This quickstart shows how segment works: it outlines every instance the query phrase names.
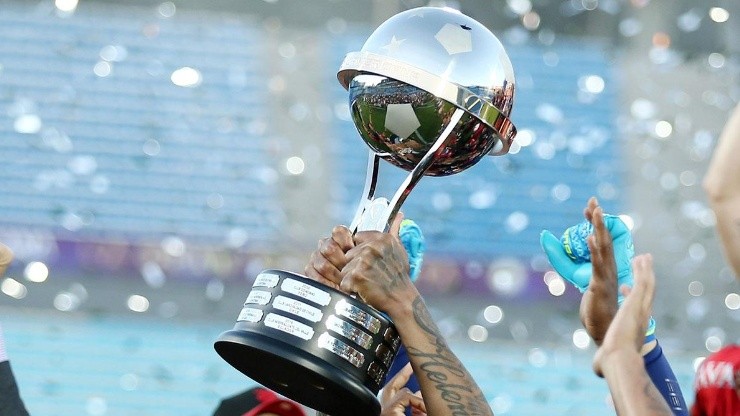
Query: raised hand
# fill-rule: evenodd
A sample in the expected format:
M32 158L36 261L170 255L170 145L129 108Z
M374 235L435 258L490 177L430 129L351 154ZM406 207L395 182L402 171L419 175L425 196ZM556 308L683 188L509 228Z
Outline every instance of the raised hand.
M390 316L395 324L419 383L427 411L431 414L463 414L492 415L491 410L480 388L456 355L450 349L431 316L421 296L409 277L409 262L404 247L394 231L387 233L375 231L365 231L355 234L355 247L347 252L347 262L341 273L342 278L340 288L345 292L354 293L365 302Z
M383 388L381 395L381 416L405 416L406 409L411 407L413 415L421 415L426 414L426 408L420 392L413 393L405 386L414 372L409 363L392 378Z
M593 210L598 206L598 201L592 197L583 213L588 221L569 227L565 232L560 240L547 230L543 231L540 239L541 245L554 269L565 279L570 282L582 292L587 289L591 279L592 269L591 254L586 240L593 232L593 226L591 222ZM611 237L619 284L632 284L632 276L630 262L634 254L634 247L629 229L618 216L610 215L603 215L603 221Z
M640 351L643 344L644 335L651 312L655 286L655 278L652 266L652 257L648 254L637 256L632 262L635 279L633 288L624 285L619 288L626 298L614 318L601 345L594 356L593 367L596 374L606 379L618 414L626 416L657 415L674 415L665 399L655 385L646 371Z
M354 236L346 226L336 226L332 231L331 236L319 241L317 250L313 252L308 263L304 269L304 274L308 277L340 291L341 271L347 262L346 253L355 246ZM419 226L412 220L404 218L400 212L393 223L389 232L399 238L406 252L409 265L409 274L412 282L417 279L422 268L424 254L426 246L423 234Z
M333 228L331 236L319 241L317 250L313 252L307 265L304 270L304 274L308 277L335 289L340 290L341 275L341 271L347 263L346 252L353 248L355 245L352 234L348 228L340 225Z
M358 232L354 237L355 247L348 251L346 255L347 263L341 273L341 282L340 289L347 293L356 293L363 301L380 310L386 312L393 317L394 307L401 305L407 305L409 299L413 299L418 293L410 279L410 269L407 254L397 235L397 231L401 221L395 221L390 233L374 231L368 231Z
M597 346L601 345L608 328L618 309L617 298L617 292L618 280L612 240L611 236L605 225L603 211L595 198L591 198L584 212L585 216L593 226L593 233L587 239L588 248L591 254L592 276L581 300L579 314L584 327Z
M647 254L636 256L633 262L634 272L637 278L632 288L626 285L621 286L620 290L626 297L625 301L615 316L605 335L603 343L597 351L594 360L594 370L599 376L603 376L603 368L605 361L609 359L610 355L624 353L637 353L638 358L644 339L644 335L651 312L655 288L655 277L652 266L652 256Z
M631 261L634 255L634 247L629 229L618 216L604 214L596 198L591 197L584 211L585 221L567 229L560 240L547 230L541 233L541 244L551 265L561 276L579 289L583 294L580 312L581 319L586 329L597 344L601 341L610 321L609 317L614 315L612 296L616 292L617 307L623 302L624 296L614 288L623 285L632 286L633 280ZM655 321L650 317L645 339L646 344L654 340ZM589 290L591 283L597 285L593 290Z

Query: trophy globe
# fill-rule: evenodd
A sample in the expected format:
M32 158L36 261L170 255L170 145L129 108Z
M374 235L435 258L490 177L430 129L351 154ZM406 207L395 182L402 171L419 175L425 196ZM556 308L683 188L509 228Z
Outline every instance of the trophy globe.
M361 50L347 55L338 73L339 82L349 91L352 118L363 140L386 160L407 170L412 170L437 139L457 108L466 111L450 134L450 143L443 143L444 153L438 156L425 174L435 176L457 173L473 165L485 154L501 155L507 153L516 131L510 119L514 95L514 77L512 65L500 41L482 24L455 10L429 7L421 7L397 14L378 27L367 40Z
M447 8L421 7L397 14L380 25L368 38L360 51L349 53L342 63L337 76L340 83L348 90L351 115L358 132L370 149L370 158L381 158L411 173L375 224L363 227L361 217L373 202L373 196L365 194L352 225L364 229L382 229L384 220L391 220L410 191L421 176L442 176L454 174L473 166L485 155L507 154L517 130L510 119L515 89L513 68L505 49L495 35L480 23L456 10ZM368 162L368 182L374 187L377 166Z

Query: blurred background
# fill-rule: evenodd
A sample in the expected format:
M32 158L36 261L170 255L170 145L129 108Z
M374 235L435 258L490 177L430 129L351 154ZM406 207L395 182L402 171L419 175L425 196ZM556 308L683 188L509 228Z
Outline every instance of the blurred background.
M579 293L551 271L537 241L542 229L561 232L581 220L587 197L597 195L608 213L619 214L632 226L637 252L653 252L659 279L655 307L657 334L690 403L694 370L703 357L740 338L740 288L722 256L701 182L723 124L740 98L740 3L733 0L468 0L445 2L407 0L97 1L89 0L1 1L0 6L0 240L14 249L16 260L0 283L0 323L23 398L32 415L205 415L223 398L255 384L219 358L211 346L220 333L231 328L257 273L271 267L301 272L318 240L351 220L364 183L367 151L349 116L347 94L335 77L344 54L358 50L375 27L397 12L425 5L455 7L486 25L504 44L514 67L517 88L512 119L519 131L509 155L486 158L462 174L423 178L402 209L423 228L428 246L419 286L443 332L484 389L496 415L587 415L612 413L606 383L593 375L590 362L595 349L578 321ZM384 162L381 172L381 194L395 191L406 173Z

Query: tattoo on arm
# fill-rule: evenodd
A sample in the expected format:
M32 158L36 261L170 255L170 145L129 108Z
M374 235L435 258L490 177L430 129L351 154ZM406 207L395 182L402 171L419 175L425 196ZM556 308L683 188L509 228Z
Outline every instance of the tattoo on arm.
M388 277L382 288L385 294L389 296L396 291L397 288L401 285L403 281L401 277L402 273L402 270L392 267L393 265L402 264L405 262L379 262L374 265L380 268L380 274ZM395 253L392 248L393 247L385 246L381 248L373 248L373 256L370 258L393 258Z
M483 394L466 369L450 349L427 310L421 297L417 297L413 302L413 312L416 322L428 336L430 348L421 349L417 348L407 348L408 354L419 358L419 367L425 377L433 382L437 390L449 409L451 415L461 416L472 415L490 415L490 408Z

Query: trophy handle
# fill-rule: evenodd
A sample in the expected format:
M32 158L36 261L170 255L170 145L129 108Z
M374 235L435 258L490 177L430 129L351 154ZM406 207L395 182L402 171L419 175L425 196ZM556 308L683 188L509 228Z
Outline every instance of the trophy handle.
M384 198L373 199L376 188L380 157L375 152L369 151L368 166L363 196L349 229L353 234L359 231L373 230L386 232L390 229L391 222L412 190L434 161L434 155L445 141L464 114L464 109L456 108L446 127L427 152L410 172L395 193L391 201Z

